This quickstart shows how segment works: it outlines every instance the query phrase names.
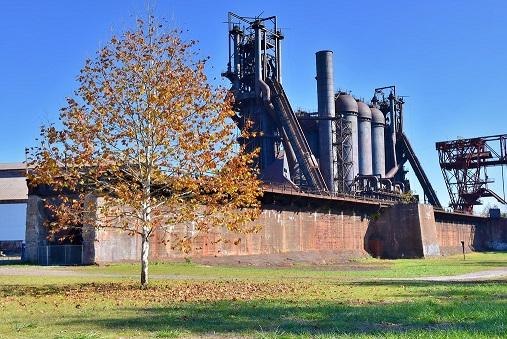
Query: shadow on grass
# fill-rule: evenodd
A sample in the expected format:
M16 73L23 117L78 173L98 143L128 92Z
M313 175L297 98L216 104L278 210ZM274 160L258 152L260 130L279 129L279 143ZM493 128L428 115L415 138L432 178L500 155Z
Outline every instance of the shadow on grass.
M234 335L248 334L321 335L331 335L340 334L357 335L361 334L380 335L407 333L427 333L452 331L466 335L479 334L489 337L504 335L507 316L506 305L504 301L491 298L473 302L461 301L443 303L427 299L401 303L376 303L352 305L325 300L290 301L277 299L250 301L242 301L196 302L165 305L160 307L137 308L128 308L117 310L113 316L103 319L66 318L60 325L69 326L86 324L98 330L130 331L135 330L162 333L166 331L173 331L203 335L211 333Z

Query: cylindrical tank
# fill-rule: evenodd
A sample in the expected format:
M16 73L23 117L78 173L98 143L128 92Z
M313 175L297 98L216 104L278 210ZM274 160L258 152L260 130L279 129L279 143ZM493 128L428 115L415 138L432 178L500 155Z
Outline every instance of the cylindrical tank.
M352 169L346 174L345 181L348 186L351 188L355 178L359 171L358 154L358 105L355 99L350 95L346 93L340 93L335 103L335 111L339 113L349 124L351 132L351 138L347 141L348 145L344 145L352 151L344 154L344 162L348 163L352 163Z
M385 174L385 147L384 138L385 118L382 112L378 108L374 107L370 107L371 112L372 116L371 126L372 134L372 149L373 171L373 175L379 175L384 178Z
M331 118L335 117L334 92L333 67L333 53L330 51L320 51L316 53L316 76L317 84L318 114L320 119L318 123L319 129L319 166L327 186L330 191L335 191L334 184L335 164L333 160L333 139L334 135L332 127L333 126Z
M372 116L371 111L367 104L361 101L358 101L358 145L359 167L359 175L372 175L372 139L371 124Z

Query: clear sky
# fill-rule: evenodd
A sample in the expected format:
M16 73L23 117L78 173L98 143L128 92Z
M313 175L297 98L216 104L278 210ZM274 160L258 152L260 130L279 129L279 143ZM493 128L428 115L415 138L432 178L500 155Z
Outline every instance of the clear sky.
M199 40L202 54L211 58L214 69L209 70L210 76L219 78L227 63L227 12L232 11L244 16L277 15L286 37L283 48L284 87L294 108L316 110L315 52L324 49L334 51L335 87L351 90L354 95L370 99L374 88L394 84L399 94L409 96L406 100L405 130L443 204L448 202L447 192L438 164L435 142L455 138L507 133L505 98L507 87L507 1L491 1L453 0L399 1L356 0L352 1L183 1L85 0L79 1L32 1L14 0L0 2L0 162L24 161L24 148L33 144L41 124L57 120L58 110L76 86L74 80L85 59L93 54L111 35L131 26L137 16L146 16L146 9L151 6L158 17L164 17L172 24L189 31L186 36ZM491 176L500 181L500 171L491 171ZM494 188L501 193L502 189L498 183Z

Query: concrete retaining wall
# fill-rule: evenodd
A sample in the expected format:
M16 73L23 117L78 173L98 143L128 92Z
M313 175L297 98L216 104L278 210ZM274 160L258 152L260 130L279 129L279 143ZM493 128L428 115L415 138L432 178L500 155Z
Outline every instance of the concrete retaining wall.
M258 233L241 235L225 231L206 234L197 237L191 255L196 256L205 256L274 254L292 252L321 251L332 251L346 253L353 255L365 255L363 239L367 229L368 221L366 217L338 210L316 211L294 208L278 210L265 207L258 222L263 227ZM153 249L152 256L156 259L168 259L182 256L179 252L171 250L170 240L166 246L157 241ZM186 232L193 233L193 230L181 229L175 230L175 234L181 234ZM165 235L164 240L169 240L170 235Z
M27 208L25 240L26 244L25 253L25 259L29 262L36 263L38 256L38 247L41 246L47 245L47 232L44 223L46 216L44 210L44 204L42 198L36 195L29 195L27 204Z
M466 222L439 221L436 224L437 235L440 246L441 253L444 255L449 255L462 253L462 246L461 241L464 242L466 252L470 252L474 250L475 231L478 223Z
M366 239L368 251L375 257L394 259L399 258L420 258L430 256L440 255L440 252L435 225L434 215L432 206L419 204L399 204L384 210L378 219L371 223L369 229Z
M433 210L433 206L418 204L400 204L388 207L362 202L357 203L330 201L300 197L273 196L263 203L263 211L257 223L263 227L258 233L240 235L220 228L209 233L199 234L190 226L177 225L168 233L157 232L151 248L151 259L161 261L179 259L188 256L196 258L263 255L282 255L290 253L307 253L313 256L319 253L341 257L355 257L369 255L385 258L414 258L461 253L461 241L465 242L466 250L507 250L507 219L492 219L460 215ZM122 231L109 229L96 229L91 225L84 225L82 233L83 243L83 263L99 263L140 260L140 238L130 236ZM26 240L26 259L36 263L38 246L47 246L46 234L43 222L45 217L41 198L33 194L28 198ZM186 254L174 248L175 241L186 235L195 238L190 253ZM86 204L97 203L92 197ZM101 218L95 214L92 218Z
M157 232L152 243L150 254L152 260L171 260L191 256L196 258L203 257L283 254L284 253L322 251L340 256L355 257L368 255L364 248L364 239L368 224L367 216L338 210L316 211L307 210L303 208L287 207L281 210L265 207L257 223L263 227L259 232L250 234L237 234L224 229L198 235L191 226L175 226L170 233L162 232ZM140 256L140 240L112 230L101 230L96 234L95 251L95 262L128 261L138 260ZM194 239L191 252L187 254L173 248L176 241L186 235L192 236L197 235Z
M474 245L476 250L489 251L507 251L507 219L503 218L504 219L489 219L483 224L477 227L475 232Z

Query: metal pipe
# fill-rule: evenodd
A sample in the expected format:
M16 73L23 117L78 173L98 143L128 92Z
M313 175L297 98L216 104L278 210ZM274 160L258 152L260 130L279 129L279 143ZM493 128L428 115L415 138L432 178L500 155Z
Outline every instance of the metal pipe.
M231 41L229 36L228 53L228 73L231 73ZM231 22L232 24L231 17L231 12L228 12L228 30L230 35L231 33Z
M333 154L335 154L333 146L334 137L332 120L327 118L331 118L335 117L334 93L333 66L333 55L332 51L320 51L316 53L316 73L317 87L318 109L319 118L321 118L318 123L319 131L319 166L327 186L331 192L336 191L334 177L336 172L334 158Z
M404 101L403 97L400 97L399 100L399 122L398 131L399 133L403 133L403 118L404 114L403 109L404 111L404 106L403 106L405 102Z
M261 79L260 79L256 82L258 82L258 86L260 89L262 96L263 101L269 103L271 98L271 90L269 86Z
M388 173L386 173L385 177L390 179L394 177L402 166L401 162L400 164L399 164L391 169Z
M233 60L234 64L232 68L232 71L234 75L233 87L234 86L236 90L239 89L239 82L241 69L240 66L241 62L241 58L239 50L240 42L240 38L242 33L241 29L237 26L235 25L231 31L230 33L233 35L233 45L234 43L233 50Z
M254 72L255 80L255 91L258 96L260 93L260 89L258 80L262 80L262 28L265 26L258 20L252 24L252 27L255 31L255 67Z
M387 178L381 178L380 181L382 184L386 184L387 185L386 190L388 190L390 192L394 191L393 190L393 184L391 180Z
M276 61L277 71L277 79L280 84L282 84L282 66L281 47L281 39L282 41L284 37L281 32L282 31L277 31L276 48L276 55L277 63Z
M397 166L396 145L396 130L397 130L396 126L395 101L395 95L391 92L388 98L389 100L390 127L389 130L390 133L389 158L391 161L391 169Z
M370 182L373 181L374 183L374 185L368 185L371 187L375 190L378 190L380 187L380 179L378 176L372 175L358 175L355 180L358 181L362 180L366 180Z
M402 182L396 181L395 184L396 187L397 185L400 189L400 193L403 193L405 189L405 184Z
M265 30L262 30L262 56L263 54L262 63L262 68L263 74L262 78L265 79L266 79L267 75L267 35Z

